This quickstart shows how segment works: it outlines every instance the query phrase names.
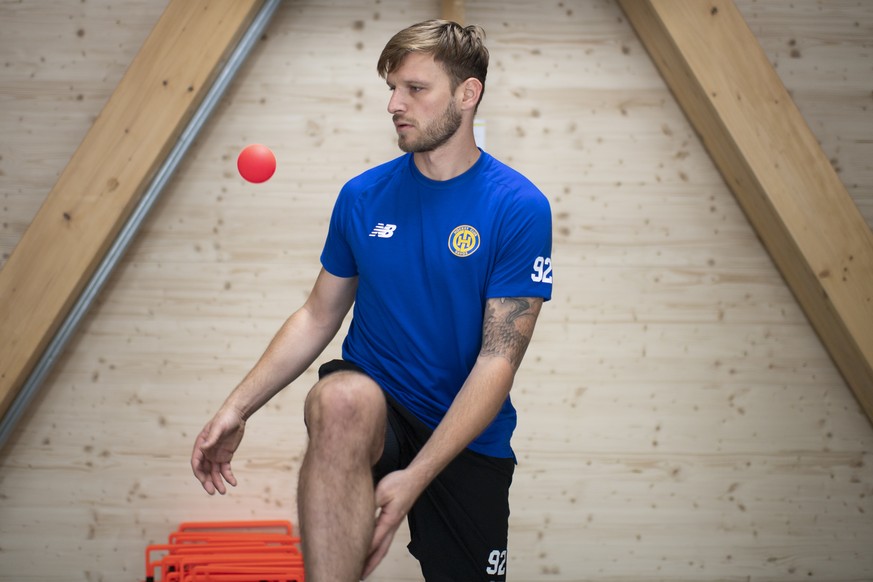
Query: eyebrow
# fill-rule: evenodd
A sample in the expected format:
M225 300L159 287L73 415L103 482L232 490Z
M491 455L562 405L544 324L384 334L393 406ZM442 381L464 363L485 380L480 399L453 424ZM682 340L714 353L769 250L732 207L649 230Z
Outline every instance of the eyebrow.
M386 83L390 86L396 86L400 84L408 85L429 86L432 84L431 82L415 78L406 78L398 80L398 82L393 83L386 77Z

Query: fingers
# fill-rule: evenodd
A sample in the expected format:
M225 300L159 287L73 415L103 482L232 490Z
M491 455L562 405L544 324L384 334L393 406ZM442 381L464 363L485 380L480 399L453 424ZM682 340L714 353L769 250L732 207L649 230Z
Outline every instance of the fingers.
M220 471L221 475L226 482L235 487L237 486L237 482L235 477L232 472L230 462L226 463L222 463L220 467Z
M194 474L204 489L210 495L214 495L217 490L222 494L225 493L223 484L220 477L216 481L216 475L214 465L207 460L203 459L199 464L192 463L194 470Z
M207 439L211 422L199 433L195 441L192 453L191 462L192 469L195 476L201 484L208 494L212 495L216 492L209 475L211 464L204 451L204 446Z
M374 542L375 546L371 550L371 552L366 561L362 575L362 579L366 579L376 568L386 556L397 528L389 528L381 534L378 533L379 525L377 523L377 531L374 537ZM380 536L381 539L377 542L376 536Z
M225 486L225 481L232 486L237 487L237 481L233 474L229 463L217 464L207 461L200 465L194 465L194 472L195 476L208 494L213 495L217 492L222 495L226 494L227 490Z
M191 465L195 476L209 495L213 495L217 492L223 496L226 492L225 481L235 487L237 483L229 462L219 463L214 462L208 458L208 451L217 442L218 438L211 429L211 422L197 437L192 454Z
M210 478L209 472L211 463L206 459L198 441L195 445L192 455L191 464L194 475L201 484L206 492L211 495L215 494L215 489Z
M219 412L213 420L206 424L195 440L191 463L194 474L208 494L213 495L216 491L223 496L227 490L224 483L237 487L237 481L232 471L230 461L243 435L245 421L240 416L235 416L231 420L228 414Z
M212 470L210 474L211 481L215 488L219 494L224 495L226 492L219 465L212 463Z
M210 462L210 467L206 475L207 481L204 486L208 493L212 494L216 491L221 495L225 495L227 491L225 485L225 481L236 488L237 482L232 472L229 462L225 463L220 463Z
M376 521L373 537L368 557L363 571L362 578L365 578L371 574L387 554L396 532L402 520L403 515L397 516L393 516L391 511L386 511L384 506Z

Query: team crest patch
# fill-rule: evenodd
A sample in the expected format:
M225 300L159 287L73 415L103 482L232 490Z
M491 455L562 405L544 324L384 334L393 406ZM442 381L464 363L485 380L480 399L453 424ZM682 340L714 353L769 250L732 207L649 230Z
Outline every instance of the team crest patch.
M477 230L471 226L467 225L463 225L455 228L451 233L448 240L448 247L453 254L459 257L465 257L474 253L480 247L480 236Z

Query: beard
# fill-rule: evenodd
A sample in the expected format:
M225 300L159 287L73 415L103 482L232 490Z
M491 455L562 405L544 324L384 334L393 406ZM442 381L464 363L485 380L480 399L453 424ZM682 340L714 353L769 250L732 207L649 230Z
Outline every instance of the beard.
M453 100L449 104L440 116L429 124L420 129L420 135L417 141L401 134L398 138L398 145L401 150L408 153L420 153L433 151L444 144L455 135L462 122L462 115Z

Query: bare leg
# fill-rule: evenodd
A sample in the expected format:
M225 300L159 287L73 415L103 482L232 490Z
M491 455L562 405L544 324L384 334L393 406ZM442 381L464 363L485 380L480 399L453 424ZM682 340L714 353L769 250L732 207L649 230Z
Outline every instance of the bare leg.
M359 581L372 539L375 520L375 502L371 468L382 454L386 422L386 404L380 388L371 379L360 373L341 371L325 377L314 386L306 400L306 419L310 440L301 469L298 490L298 508L307 582L350 582Z

